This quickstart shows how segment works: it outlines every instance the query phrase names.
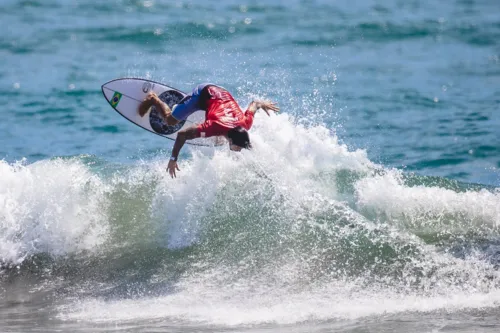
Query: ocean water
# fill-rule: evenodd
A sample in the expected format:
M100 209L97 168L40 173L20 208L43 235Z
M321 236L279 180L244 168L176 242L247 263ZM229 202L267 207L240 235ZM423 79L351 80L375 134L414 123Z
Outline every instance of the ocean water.
M498 332L500 328L500 190L500 3L486 0L415 1L331 1L321 0L259 1L3 0L0 4L0 102L2 106L0 130L0 332L8 332L426 332ZM269 98L279 103L282 113L271 117L258 113L251 132L254 149L237 154L225 148L183 148L178 178L170 179L165 170L173 143L132 125L114 112L101 95L101 84L117 77L144 77L188 91L201 82L211 81L229 89L244 108L254 97Z

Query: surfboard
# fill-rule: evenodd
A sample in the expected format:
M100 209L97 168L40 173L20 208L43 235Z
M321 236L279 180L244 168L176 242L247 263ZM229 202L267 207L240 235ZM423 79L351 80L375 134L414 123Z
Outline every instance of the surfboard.
M150 91L155 92L161 100L171 108L187 95L184 92L169 86L151 80L135 78L120 78L108 82L102 85L101 89L105 98L113 109L126 119L138 126L157 135L173 140L176 140L177 132L183 129L204 122L205 118L205 110L196 111L186 119L173 126L168 126L153 105L143 118L138 113L138 107ZM215 138L200 138L187 141L188 144L202 146L215 146L224 144L223 140Z

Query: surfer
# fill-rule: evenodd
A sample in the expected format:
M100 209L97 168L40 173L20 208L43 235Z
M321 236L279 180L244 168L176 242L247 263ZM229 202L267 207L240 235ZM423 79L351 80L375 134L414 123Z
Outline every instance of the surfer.
M252 101L244 113L230 93L224 88L211 84L200 84L188 95L171 109L167 104L160 100L154 92L150 92L145 99L139 106L138 112L142 118L152 106L157 107L169 127L183 120L193 113L199 110L206 110L205 122L201 124L192 126L178 132L167 169L172 178L176 176L176 170L180 171L177 164L178 155L186 140L202 137L223 136L228 140L230 149L234 151L239 151L244 148L251 148L250 138L247 131L251 128L255 112L259 109L264 110L269 116L269 111L279 112L279 108L276 104L270 101L256 100Z

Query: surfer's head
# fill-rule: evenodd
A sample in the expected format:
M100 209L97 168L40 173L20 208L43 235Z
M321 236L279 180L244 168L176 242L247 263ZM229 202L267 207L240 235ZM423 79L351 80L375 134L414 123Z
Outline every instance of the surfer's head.
M238 127L231 129L227 134L230 146L230 149L234 151L242 151L240 150L244 148L247 149L251 149L251 145L249 135L247 131L243 128L243 127L239 126Z

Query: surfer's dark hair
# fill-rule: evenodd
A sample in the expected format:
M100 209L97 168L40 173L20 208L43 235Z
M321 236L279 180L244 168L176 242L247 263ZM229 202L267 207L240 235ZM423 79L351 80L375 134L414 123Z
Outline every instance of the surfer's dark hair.
M231 129L227 134L228 138L230 138L233 144L243 148L250 149L252 148L248 132L243 128L243 127L239 126L238 127Z

